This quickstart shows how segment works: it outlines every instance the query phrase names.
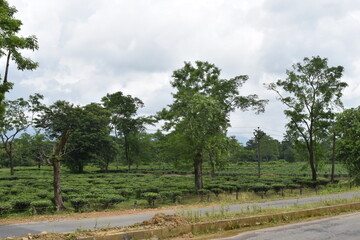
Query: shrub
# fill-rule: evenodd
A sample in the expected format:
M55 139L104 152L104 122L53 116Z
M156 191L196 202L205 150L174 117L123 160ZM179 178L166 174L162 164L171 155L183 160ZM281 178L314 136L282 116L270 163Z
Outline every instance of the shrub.
M124 189L120 189L119 191L121 196L122 196L127 199L131 198L130 197L133 193L134 192L130 189L126 188Z
M151 192L145 192L147 193L143 193L142 196L147 200L149 205L151 206L155 206L155 201L160 198L160 194L159 193Z
M219 188L213 188L212 187L211 192L215 194L217 198L219 195L219 194L223 192L223 189Z
M81 212L89 203L87 199L81 198L77 197L79 198L74 198L70 199L70 202L72 206L73 207L75 212Z
M267 185L262 183L256 183L252 185L251 184L250 189L253 191L257 194L260 194L262 198L263 198L267 191L270 190L270 186Z
M21 197L17 197L17 199L13 199L12 201L13 209L18 212L23 212L29 209L30 205L32 200L29 198L25 196L19 196Z
M168 199L172 201L174 203L178 203L181 197L182 193L180 190L167 190L169 191L164 191L160 192L161 198L165 199L164 200Z
M44 198L46 199L48 196L48 192L46 191L41 191L36 194L39 198L45 199Z
M33 212L39 214L44 214L49 207L52 206L52 202L48 200L40 200L36 201L32 201L31 204L32 209L33 207Z
M126 199L123 197L118 195L108 194L109 195L104 195L100 200L103 205L104 208L109 208L114 205L120 203L124 201Z
M12 209L12 205L9 203L0 203L0 216L4 216L9 213Z
M278 195L280 192L281 191L283 195L283 190L285 187L285 185L281 183L274 183L276 184L272 184L271 187Z

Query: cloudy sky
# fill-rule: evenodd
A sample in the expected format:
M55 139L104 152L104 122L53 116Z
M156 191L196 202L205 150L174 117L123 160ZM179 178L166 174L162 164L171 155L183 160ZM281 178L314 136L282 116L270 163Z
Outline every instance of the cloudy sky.
M223 78L228 78L238 75L249 75L249 80L240 91L242 95L257 94L261 98L270 100L265 113L258 115L250 111L246 112L236 111L231 116L233 128L229 129L230 134L250 138L254 128L259 127L275 138L282 139L286 120L283 114L283 107L276 99L275 94L265 89L263 83L273 82L280 78L284 78L286 69L290 69L292 64L301 61L304 57L319 56L329 58L329 66L342 65L346 69L343 79L350 85L345 91L343 100L346 108L360 106L360 2L355 0L225 0L51 0L7 0L18 9L17 17L23 21L21 36L36 35L39 41L40 51L23 53L39 62L40 67L32 72L19 72L11 65L10 81L15 82L15 86L10 95L12 98L25 97L33 93L38 92L44 95L48 104L60 99L79 104L87 104L91 102L99 102L104 95L118 91L138 97L144 101L146 107L141 110L141 114L153 114L172 102L170 80L173 71L182 67L184 62L199 60L213 63L221 69Z

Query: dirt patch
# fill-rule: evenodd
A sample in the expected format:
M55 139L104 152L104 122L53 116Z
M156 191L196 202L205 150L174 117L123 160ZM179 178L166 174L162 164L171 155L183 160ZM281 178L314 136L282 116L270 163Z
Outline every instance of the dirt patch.
M146 220L141 223L134 225L137 226L141 226L146 228L163 227L174 228L179 226L188 225L189 223L182 217L176 214L171 215L167 215L163 213L159 213L149 220Z

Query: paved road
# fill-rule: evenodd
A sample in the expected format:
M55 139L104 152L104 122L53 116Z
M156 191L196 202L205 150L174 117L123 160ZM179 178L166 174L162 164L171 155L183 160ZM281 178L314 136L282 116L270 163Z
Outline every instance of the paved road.
M233 237L220 239L223 240L270 240L274 239L279 240L318 240L360 240L360 213L356 213L354 214L344 215L325 219L296 224L289 225L281 227L277 227L254 231L243 233Z
M0 225L0 238L4 238L12 236L22 236L31 233L36 234L44 231L61 233L66 232L72 232L78 229L94 229L104 227L127 226L149 219L155 215L155 213L151 213L147 214L143 214L120 216L74 220L59 220L48 222L35 222L22 224ZM241 204L236 204L220 207L211 207L188 210L186 211L196 211L197 213L216 212L226 209L226 211L237 211L250 209L258 207L264 208L267 207L283 207L298 204L305 204L317 202L328 199L347 199L355 197L360 197L360 191L358 192L353 192L318 196L302 198L282 200L269 201ZM174 211L167 211L166 214L174 214Z

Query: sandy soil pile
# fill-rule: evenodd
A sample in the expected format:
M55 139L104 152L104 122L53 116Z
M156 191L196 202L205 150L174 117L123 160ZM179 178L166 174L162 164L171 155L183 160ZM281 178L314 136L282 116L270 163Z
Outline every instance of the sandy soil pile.
M184 218L180 216L175 214L173 215L166 215L163 213L159 213L149 220L146 220L139 224L138 225L138 226L151 227L168 227L172 228L184 225L188 225L189 224Z

